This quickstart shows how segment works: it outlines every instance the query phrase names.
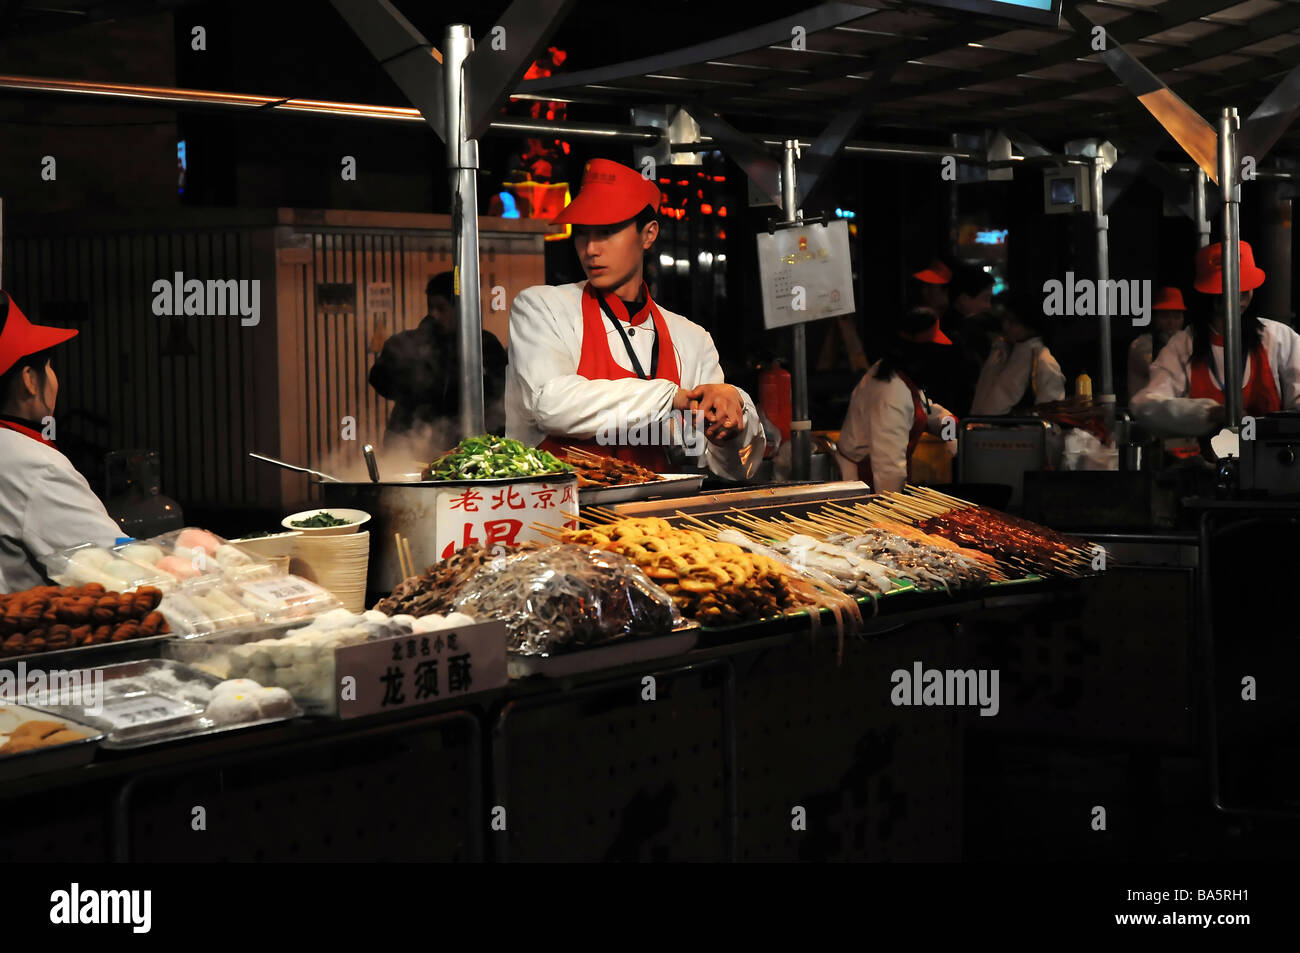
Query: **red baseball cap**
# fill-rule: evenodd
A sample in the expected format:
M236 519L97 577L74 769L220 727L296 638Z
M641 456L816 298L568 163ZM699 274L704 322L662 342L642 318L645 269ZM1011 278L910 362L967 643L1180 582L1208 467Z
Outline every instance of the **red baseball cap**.
M1222 242L1199 248L1196 257L1196 278L1194 286L1197 291L1208 294L1222 294ZM1255 265L1252 248L1246 241L1239 241L1240 277L1240 292L1257 289L1265 281L1265 273Z
M1185 311L1186 307L1180 290L1175 287L1163 287L1156 293L1155 300L1152 306L1152 310L1160 311L1164 310L1171 311Z
M51 327L32 324L22 312L7 292L0 292L0 375L8 372L23 358L51 348L78 335L78 330Z
M924 283L941 285L949 283L952 279L952 272L942 261L934 260L924 269L913 274L912 277Z
M898 334L908 340L919 343L931 343L939 345L951 345L952 341L941 329L939 315L928 308L919 307L911 310L902 319ZM924 320L926 316L932 316L933 320L918 331L909 329L918 326L920 321Z
M657 184L632 169L610 160L597 158L586 163L579 193L552 222L552 224L607 225L624 222L635 217L648 205L657 212L660 204L660 191Z

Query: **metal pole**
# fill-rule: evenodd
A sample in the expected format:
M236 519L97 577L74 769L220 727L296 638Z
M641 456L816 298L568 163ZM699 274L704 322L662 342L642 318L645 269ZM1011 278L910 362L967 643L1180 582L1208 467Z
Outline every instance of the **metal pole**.
M807 377L806 326L801 323L793 327L792 369L791 475L794 480L808 480L811 472L811 451ZM798 140L784 140L781 183L784 218L786 222L794 222L803 216L797 209L796 182L796 159L799 149Z
M482 354L482 322L480 298L477 191L478 141L465 138L468 115L467 86L464 80L463 65L474 47L469 25L453 24L447 27L443 54L447 158L452 196L452 218L454 261L454 288L458 322L460 383L460 437L482 434L485 430Z
M1109 312L1109 295L1106 290L1109 277L1108 233L1108 217L1104 214L1103 160L1100 155L1093 159L1091 167L1091 194L1096 241L1096 257L1099 316L1099 338L1100 392L1095 396L1096 402L1113 404L1115 400L1111 348L1111 316Z
M1197 248L1206 247L1210 242L1210 224L1206 212L1206 186L1207 178L1204 170L1197 166L1194 171L1193 182L1193 192L1194 212L1197 234Z
M1220 189L1224 199L1222 218L1222 293L1224 357L1223 377L1227 427L1234 429L1239 427L1242 415L1242 381L1240 319L1240 226L1239 217L1240 187L1237 167L1235 134L1238 127L1238 114L1235 108L1224 106L1218 124L1218 168Z

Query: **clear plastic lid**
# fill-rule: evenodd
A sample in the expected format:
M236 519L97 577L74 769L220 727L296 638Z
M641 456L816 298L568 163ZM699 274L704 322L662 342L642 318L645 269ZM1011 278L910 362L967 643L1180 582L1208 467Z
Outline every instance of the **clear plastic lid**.
M294 575L287 575L262 579L243 581L230 585L237 592L239 601L258 616L264 623L279 623L297 619L309 618L339 607L341 603L334 594L315 583Z
M205 586L216 580L239 582L273 577L278 571L273 564L250 554L206 530L188 527L144 540L130 540L108 548L85 544L55 552L43 558L48 573L59 585L80 585L98 583L113 591L123 591L147 584L168 592L194 584Z
M165 594L158 608L167 620L174 635L185 638L256 627L265 621L261 615L242 601L237 587L228 583L212 582L207 585L190 585Z
M86 544L49 554L42 560L51 579L57 584L65 586L77 586L95 583L103 585L107 591L128 591L143 586L152 586L166 592L176 588L179 580L169 574L122 557L112 549Z

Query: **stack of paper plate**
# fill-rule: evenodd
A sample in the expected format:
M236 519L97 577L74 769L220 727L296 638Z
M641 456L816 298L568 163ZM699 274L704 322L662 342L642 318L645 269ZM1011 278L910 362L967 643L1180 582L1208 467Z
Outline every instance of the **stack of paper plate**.
M291 564L293 572L311 580L335 594L347 609L354 612L364 612L370 539L368 530L347 535L325 536L302 536L295 540L294 558Z

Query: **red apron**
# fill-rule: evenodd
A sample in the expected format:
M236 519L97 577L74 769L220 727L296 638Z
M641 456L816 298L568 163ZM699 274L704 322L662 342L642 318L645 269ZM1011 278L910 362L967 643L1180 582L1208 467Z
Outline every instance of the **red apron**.
M1249 357L1250 365L1249 381L1243 388L1243 414L1256 417L1281 411L1281 397L1273 377L1271 366L1263 346L1251 350ZM1223 391L1208 363L1194 359L1190 365L1189 397L1213 399L1220 404L1224 403ZM1222 345L1222 336L1213 335L1211 344Z
M583 334L580 360L576 374L589 380L619 380L638 377L634 371L623 367L614 360L609 347L606 319L597 297L598 292L588 282L582 293ZM656 336L657 368L652 379L671 381L680 387L680 375L671 338L665 320L643 285L646 295L646 305L636 316L629 316L625 304L614 294L605 294L605 301L619 321L629 324L642 321L648 308L652 318ZM666 454L660 447L599 444L595 439L577 440L561 435L551 434L539 446L555 454L562 454L565 447L572 447L638 464L656 472L664 472L668 466Z
M0 419L0 429L5 429L18 433L36 440L52 448L57 449L56 444L52 441L44 437L42 433L24 425L11 420Z
M928 418L919 388L902 372L896 371L899 377L908 387L912 397L914 406L914 416L906 451L907 481L911 482L911 464L913 453L921 438L927 430ZM870 455L868 453L858 464L859 479L868 484L873 490L877 489L872 472Z

